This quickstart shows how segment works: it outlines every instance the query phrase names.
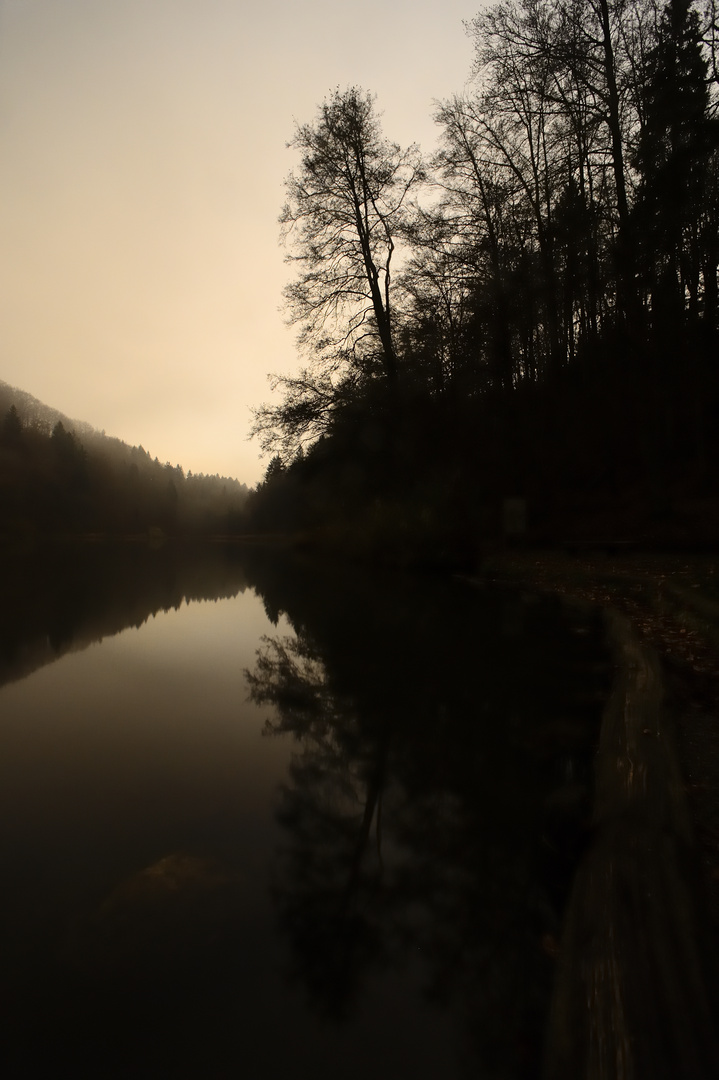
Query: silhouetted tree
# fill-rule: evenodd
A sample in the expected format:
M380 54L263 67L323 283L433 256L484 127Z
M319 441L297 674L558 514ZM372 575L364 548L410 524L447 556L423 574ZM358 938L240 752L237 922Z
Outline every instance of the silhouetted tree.
M266 469L264 477L264 483L270 483L284 472L284 464L280 455L275 455L269 463Z
M545 505L563 490L610 490L640 482L652 505L660 506L671 478L691 463L694 475L710 476L709 459L718 452L719 376L715 361L719 316L719 175L717 21L714 0L504 0L484 9L466 27L476 49L472 77L464 93L437 107L442 142L434 163L437 198L430 207L409 206L412 190L424 176L413 148L406 156L380 138L370 98L353 91L338 92L324 105L315 124L298 129L294 145L303 151L302 168L287 181L290 198L282 216L301 274L287 292L291 316L303 325L302 342L315 348L315 361L296 376L277 380L284 401L255 411L255 430L266 449L290 461L298 445L308 447L305 464L287 477L286 493L312 488L312 505L343 521L365 501L364 523L391 519L395 536L414 534L434 518L480 521L471 515L512 488ZM390 275L395 237L409 245L400 273ZM383 456L368 449L372 441L384 446Z
M286 180L288 198L280 218L284 236L293 249L288 261L300 264L299 276L285 291L291 320L302 325L301 341L344 348L366 333L379 339L383 368L389 381L397 380L397 357L394 337L391 269L397 234L403 222L408 193L424 177L417 146L404 150L382 137L372 97L355 87L335 92L322 106L314 124L299 125L290 146L302 152L301 167Z
M335 92L321 107L314 123L299 125L289 146L301 152L301 166L286 179L287 200L280 217L283 237L289 248L288 261L298 265L298 277L284 290L290 320L301 327L299 341L312 355L312 364L295 379L276 379L274 385L286 393L282 406L265 406L255 412L254 432L271 441L289 437L295 450L307 432L317 438L325 420L342 400L343 391L357 364L362 370L368 353L378 361L377 368L395 396L399 374L392 279L393 260L397 238L406 220L409 193L425 177L417 146L402 149L382 136L372 96L355 87Z

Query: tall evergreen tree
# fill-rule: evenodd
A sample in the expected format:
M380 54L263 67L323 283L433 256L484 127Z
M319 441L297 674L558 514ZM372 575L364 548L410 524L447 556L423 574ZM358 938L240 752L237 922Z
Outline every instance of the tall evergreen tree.
M638 146L637 161L641 179L636 208L637 234L640 244L642 269L651 307L654 332L664 334L669 324L678 327L685 321L685 311L698 312L701 274L716 276L716 264L708 268L701 252L699 223L707 208L711 180L710 159L719 146L719 125L710 115L709 68L703 49L700 19L690 0L669 0L662 15L657 44L648 56L645 75L644 123Z

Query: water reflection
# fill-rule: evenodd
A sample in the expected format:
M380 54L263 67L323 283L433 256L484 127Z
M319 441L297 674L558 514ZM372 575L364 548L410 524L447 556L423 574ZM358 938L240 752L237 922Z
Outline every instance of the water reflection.
M71 651L133 626L138 628L154 613L176 609L185 601L233 597L246 588L243 566L229 549L208 545L151 548L142 543L119 543L113 544L88 543L82 546L57 544L31 550L5 561L5 571L0 577L0 685L23 677Z
M464 585L376 576L255 551L106 549L98 547L28 559L3 581L0 714L0 853L4 882L0 988L13 1067L69 1059L89 1076L231 1075L336 1077L494 1075L507 1078L537 1075L561 918L591 799L591 760L608 680L599 624L533 598L479 593ZM224 603L184 605L199 597Z
M376 716L372 725L363 724L352 698L341 699L331 691L322 659L303 634L295 638L265 639L254 673L246 673L254 701L264 704L270 702L277 706L277 715L265 723L265 735L294 734L302 748L291 760L288 782L282 786L277 818L292 835L292 844L283 854L274 892L284 922L293 939L295 973L302 977L323 1013L336 1019L346 1016L355 994L358 973L372 959L376 960L381 940L378 923L382 914L372 912L372 896L376 894L383 869L381 819L387 760L391 736L391 717ZM370 851L373 831L377 845Z
M266 637L247 676L253 701L274 707L265 727L266 735L293 735L296 748L277 811L287 839L277 858L274 888L279 920L292 945L291 976L303 982L317 1011L338 1021L348 1019L359 1006L373 972L418 967L426 997L461 1018L466 1062L502 1077L534 1075L539 1064L560 923L569 882L586 830L591 799L591 759L607 677L594 634L573 634L572 620L554 604L522 603L518 597L473 595L468 589L423 582L418 594L414 585L341 578L296 565L282 595L295 635ZM272 599L273 582L262 582Z

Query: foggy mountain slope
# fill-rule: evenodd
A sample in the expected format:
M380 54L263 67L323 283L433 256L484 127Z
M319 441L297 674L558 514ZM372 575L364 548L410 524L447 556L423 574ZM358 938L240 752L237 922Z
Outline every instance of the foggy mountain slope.
M58 534L110 533L120 535L141 534L154 529L168 535L224 535L241 530L248 486L233 478L185 472L182 466L154 459L142 446L136 447L94 429L89 423L73 420L25 392L0 381L0 536L15 538Z
M14 404L24 424L48 436L57 423L61 422L67 430L73 430L83 436L100 434L88 423L71 419L58 410L46 405L29 393L0 380L0 417L3 417Z

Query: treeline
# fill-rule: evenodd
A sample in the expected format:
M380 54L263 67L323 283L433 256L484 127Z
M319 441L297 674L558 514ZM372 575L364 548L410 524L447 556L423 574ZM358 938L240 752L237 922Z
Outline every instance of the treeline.
M469 91L437 105L440 151L428 163L414 146L404 150L383 138L372 97L356 89L337 91L322 105L313 124L298 125L293 145L301 154L281 217L297 276L287 290L288 313L297 324L309 365L297 376L276 380L283 400L257 410L255 432L275 457L253 503L258 527L311 528L333 519L395 535L439 534L480 533L493 529L502 496L527 497L534 522L559 529L590 507L605 506L608 528L643 529L670 517L678 500L716 495L719 458L718 286L719 220L718 20L715 2L633 0L507 0L483 11L467 27L476 51ZM630 506L643 506L644 519L631 522Z
M29 396L2 385L3 397L11 402L0 417L0 538L19 541L57 534L162 535L190 535L225 534L242 530L248 488L236 480L218 476L185 474L180 465L162 464L141 447L133 447L79 424L80 430Z

